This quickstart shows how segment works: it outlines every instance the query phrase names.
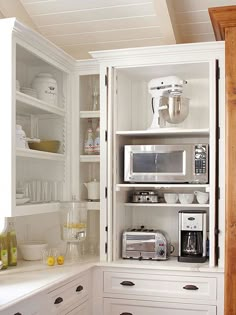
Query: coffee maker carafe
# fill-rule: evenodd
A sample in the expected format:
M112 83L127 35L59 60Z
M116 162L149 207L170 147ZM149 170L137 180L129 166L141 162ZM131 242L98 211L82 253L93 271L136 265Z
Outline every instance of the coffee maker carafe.
M205 262L207 257L206 256L206 211L191 211L188 210L184 211L179 211L179 252L178 261L183 262Z

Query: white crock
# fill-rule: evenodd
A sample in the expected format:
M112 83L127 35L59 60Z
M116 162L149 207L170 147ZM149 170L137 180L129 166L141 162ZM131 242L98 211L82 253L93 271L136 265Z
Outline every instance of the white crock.
M57 105L57 103L58 89L56 80L53 78L52 74L48 73L39 73L34 79L32 83L32 87L37 91L38 98L43 101L52 105Z

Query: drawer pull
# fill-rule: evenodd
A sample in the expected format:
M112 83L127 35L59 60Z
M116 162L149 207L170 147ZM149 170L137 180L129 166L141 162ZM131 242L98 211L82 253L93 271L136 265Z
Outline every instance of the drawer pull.
M199 288L197 286L193 285L187 285L183 287L183 289L188 290L198 290Z
M83 286L79 285L76 289L76 292L79 292L83 290Z
M120 284L124 286L134 286L135 284L133 282L129 281L122 281ZM128 314L128 313L127 312L127 314Z
M59 303L63 302L63 298L60 297L56 298L56 299L54 303L55 304L61 304Z
M128 312L124 312L119 315L133 315L133 314Z
M23 314L18 312L13 315L21 315Z

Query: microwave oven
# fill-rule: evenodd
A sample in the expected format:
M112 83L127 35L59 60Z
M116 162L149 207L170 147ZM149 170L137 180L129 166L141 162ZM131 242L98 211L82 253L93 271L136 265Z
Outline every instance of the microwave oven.
M124 145L124 182L143 183L201 183L203 184L208 183L208 165L209 159L208 148L208 144L198 144L159 145Z

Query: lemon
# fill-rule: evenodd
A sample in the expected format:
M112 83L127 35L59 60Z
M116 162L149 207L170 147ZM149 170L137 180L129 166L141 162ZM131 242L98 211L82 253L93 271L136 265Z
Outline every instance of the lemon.
M47 265L49 266L53 266L55 263L55 258L52 256L48 256L47 261Z
M61 255L57 257L57 264L59 265L63 265L64 263L64 256Z

